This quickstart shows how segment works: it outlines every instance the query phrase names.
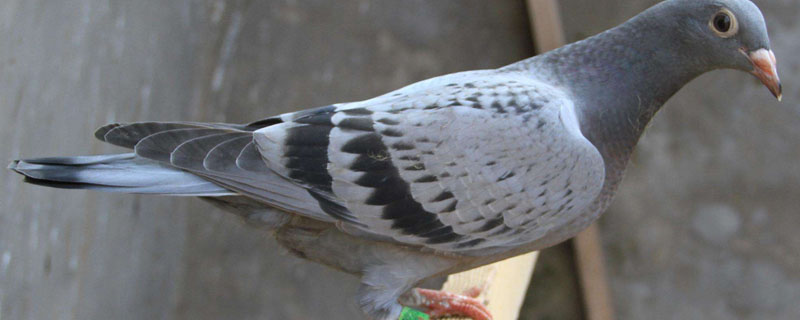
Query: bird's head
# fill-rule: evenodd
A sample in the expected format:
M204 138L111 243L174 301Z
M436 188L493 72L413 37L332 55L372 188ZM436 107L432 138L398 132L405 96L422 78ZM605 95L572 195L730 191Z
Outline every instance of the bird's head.
M736 69L752 73L780 100L782 96L782 86L777 72L775 55L771 49L765 19L757 6L749 0L672 0L664 4L674 6L683 12L683 31L689 33L685 39L691 42L689 47L694 51L693 55L704 59L715 68L725 68Z

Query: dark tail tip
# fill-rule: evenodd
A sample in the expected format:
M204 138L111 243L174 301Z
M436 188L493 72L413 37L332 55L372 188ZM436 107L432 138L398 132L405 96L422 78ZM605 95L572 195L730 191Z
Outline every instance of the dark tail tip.
M42 186L58 188L65 189L79 189L82 187L73 183L69 183L37 178L27 173L23 170L19 168L21 160L13 160L7 167L7 169L24 176L24 182L30 184Z

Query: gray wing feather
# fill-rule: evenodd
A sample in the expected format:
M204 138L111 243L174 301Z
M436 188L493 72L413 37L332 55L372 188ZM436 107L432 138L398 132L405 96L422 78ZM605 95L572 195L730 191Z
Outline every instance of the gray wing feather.
M172 157L172 153L177 150L180 145L191 140L217 134L221 131L217 129L201 128L185 128L183 129L175 129L163 131L146 136L136 143L134 150L136 154L145 158L170 163Z
M480 78L470 74L458 74L426 81L371 100L338 106L323 118L303 123L290 121L258 130L253 134L268 167L286 178L293 172L285 155L292 141L316 145L322 139L294 139L290 133L324 131L327 145L326 171L331 177L331 193L350 213L356 229L406 244L425 246L436 250L465 252L489 248L509 247L541 238L562 224L576 218L599 193L604 176L604 165L598 152L578 131L572 130L574 117L566 117L573 106L562 91L526 77L502 75L488 76L483 71Z
M122 124L110 124L100 128L95 132L95 136L102 141L125 148L133 149L138 142L150 135L169 130L189 128L197 128L197 126L192 124L184 123L152 122L142 122L144 123Z
M235 138L248 137L250 134L235 132L225 132L191 139L181 144L171 153L169 162L177 167L189 170L208 170L204 165L204 161L198 161L198 159L205 159L213 148L225 142Z
M104 140L119 145L133 148L137 156L176 167L216 184L227 190L239 193L279 208L325 221L336 221L324 212L313 197L303 188L276 174L266 167L263 160L253 144L252 132L245 129L258 127L220 124L150 122L123 125L117 124L106 126L97 131L97 136L102 135Z

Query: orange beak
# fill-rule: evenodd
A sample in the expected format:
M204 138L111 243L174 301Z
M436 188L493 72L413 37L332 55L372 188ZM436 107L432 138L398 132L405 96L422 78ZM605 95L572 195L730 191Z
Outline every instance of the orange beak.
M760 49L747 54L743 49L742 52L750 61L753 65L754 68L752 72L770 91L779 101L782 99L782 86L778 75L776 66L777 62L774 53L770 50L764 49Z

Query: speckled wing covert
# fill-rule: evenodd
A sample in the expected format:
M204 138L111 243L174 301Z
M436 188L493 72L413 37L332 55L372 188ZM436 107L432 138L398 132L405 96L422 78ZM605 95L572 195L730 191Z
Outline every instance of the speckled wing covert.
M453 74L424 81L373 99L292 113L265 120L270 124L254 132L255 143L268 168L307 190L318 203L321 211L346 223L341 224L344 230L449 252L465 252L485 248L513 247L535 240L578 217L600 192L604 178L604 163L597 149L581 134L571 101L561 90L521 75L486 70Z

